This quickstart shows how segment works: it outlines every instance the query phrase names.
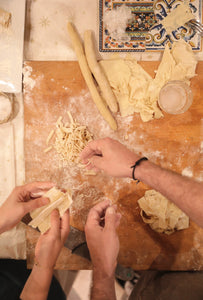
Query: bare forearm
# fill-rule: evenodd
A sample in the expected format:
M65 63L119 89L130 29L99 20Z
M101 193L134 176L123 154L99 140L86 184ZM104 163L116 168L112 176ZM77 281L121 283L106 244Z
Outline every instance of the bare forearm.
M114 282L115 278L114 273L112 276L108 277L100 273L99 271L95 270L93 272L93 285L91 295L91 300L116 300L115 287Z
M135 176L144 183L148 185L162 194L167 198L173 202L181 209L194 221L200 226L203 227L203 184L195 181L186 177L180 175L171 171L166 170L150 162L144 162L136 169Z
M53 272L54 271L45 269L47 270L42 269L39 267L34 266L32 271L27 281L21 294L20 299L25 300L36 300L34 299L42 300L46 300L48 295L49 289L51 283Z

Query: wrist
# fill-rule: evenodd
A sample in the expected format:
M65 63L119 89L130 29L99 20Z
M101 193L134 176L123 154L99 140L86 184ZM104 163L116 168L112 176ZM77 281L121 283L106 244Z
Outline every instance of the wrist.
M109 279L114 279L115 275L115 268L111 268L107 270L107 269L104 270L103 268L99 267L98 267L93 266L93 272L94 278L99 280L106 279L111 280Z
M35 267L35 270L46 272L49 273L47 272L51 272L53 273L55 265L53 265L45 264L44 262L42 263L35 257L34 261L34 265L33 270Z
M34 264L32 271L32 272L35 276L35 273L39 279L39 277L44 278L52 276L50 277L52 277L54 269L55 268L53 268L42 266L38 264Z
M125 176L125 177L132 178L132 168L131 168L136 162L137 161L141 158L141 157L135 154L130 157L132 158L130 158L128 163L126 163L125 172L124 170Z
M147 160L144 160L135 168L134 173L134 177L138 180L144 182L145 182L145 174L148 168L149 165L150 167L151 162ZM131 177L132 179L132 175L131 173ZM133 172L132 168L131 171Z

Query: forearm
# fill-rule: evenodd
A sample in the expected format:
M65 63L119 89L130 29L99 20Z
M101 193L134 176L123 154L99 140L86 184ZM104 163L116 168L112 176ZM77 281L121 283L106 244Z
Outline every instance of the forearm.
M48 295L49 289L51 282L53 274L53 270L49 269L42 269L44 268L38 266L34 266L32 271L25 285L21 294L20 299L25 300L36 300L34 299L41 300L46 300Z
M115 279L114 273L112 276L106 276L99 272L101 271L98 270L93 270L93 285L91 293L91 300L116 300L115 287L114 281Z
M195 181L186 177L180 175L171 171L166 170L148 161L144 161L140 166L136 168L135 173L136 178L158 191L171 201L173 202L181 209L194 221L200 226L203 227L203 184Z
M7 219L6 216L6 210L5 212L3 207L4 206L0 207L0 234L10 229L7 224L8 222L5 220Z

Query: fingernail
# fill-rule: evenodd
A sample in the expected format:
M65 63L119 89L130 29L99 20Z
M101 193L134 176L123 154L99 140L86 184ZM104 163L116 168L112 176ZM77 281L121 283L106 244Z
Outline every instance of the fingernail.
M112 207L107 208L107 211L105 211L109 214L115 214L115 210L114 207L110 206Z

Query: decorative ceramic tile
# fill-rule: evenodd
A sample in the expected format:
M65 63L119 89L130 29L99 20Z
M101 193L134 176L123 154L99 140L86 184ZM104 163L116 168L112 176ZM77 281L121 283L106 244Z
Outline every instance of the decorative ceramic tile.
M111 0L100 0L99 5L100 28L99 39L99 47L101 52L130 52L135 51L139 52L148 51L160 51L164 49L166 43L170 42L172 43L182 37L191 44L193 50L200 51L201 49L201 38L187 25L181 27L174 31L169 36L166 32L163 26L159 22L164 18L184 0L156 0L158 1L148 0L143 1L137 0L125 0L121 1ZM106 12L119 7L124 4L131 9L134 16L132 23L127 24L126 32L130 38L130 41L126 42L122 41L118 41L112 38L109 33L103 22L103 17ZM190 9L197 19L202 20L202 0L190 0Z

